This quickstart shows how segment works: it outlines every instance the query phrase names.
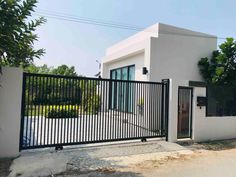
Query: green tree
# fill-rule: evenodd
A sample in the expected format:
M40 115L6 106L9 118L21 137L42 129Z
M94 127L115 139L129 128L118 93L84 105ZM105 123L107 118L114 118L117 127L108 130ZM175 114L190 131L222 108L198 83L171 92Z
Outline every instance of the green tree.
M33 64L31 64L24 69L24 70L29 73L33 73L44 74L50 74L53 68L54 67L49 67L45 64L41 66L37 66Z
M46 22L46 20L42 17L36 19L32 19L32 11L33 13L36 6L37 0L0 0L0 67L5 65L14 66L20 66L24 67L33 62L34 58L39 58L45 53L45 49L37 49L39 50L34 49L34 42L38 40L38 36L34 33L37 27Z
M219 50L213 51L212 56L210 59L206 57L201 59L198 64L200 69L200 71L203 77L208 84L221 85L221 84L228 85L236 85L236 41L232 38L227 38L226 41L219 46Z
M70 67L66 65L61 65L55 68L53 67L51 67L45 64L41 66L37 66L33 64L31 64L23 70L30 73L47 74L61 75L68 76L78 76L78 75L75 70L75 67L73 66Z
M73 76L77 76L77 74L75 70L75 67L73 66L69 67L66 65L61 65L54 69L52 69L51 73L54 74L58 75Z

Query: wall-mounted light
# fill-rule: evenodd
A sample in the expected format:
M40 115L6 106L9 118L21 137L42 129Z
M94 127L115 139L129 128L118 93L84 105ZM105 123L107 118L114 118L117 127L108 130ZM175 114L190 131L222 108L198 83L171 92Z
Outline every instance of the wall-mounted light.
M142 74L145 75L148 73L147 67L143 67L142 70Z

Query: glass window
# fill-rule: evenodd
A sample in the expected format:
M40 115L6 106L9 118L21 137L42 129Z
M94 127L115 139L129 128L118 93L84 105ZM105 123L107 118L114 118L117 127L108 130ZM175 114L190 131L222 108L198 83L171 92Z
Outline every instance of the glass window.
M111 95L109 99L110 105L110 109L114 109L127 112L131 112L134 110L132 106L134 106L133 101L134 101L133 88L132 84L125 82L119 82L113 81L111 84ZM119 68L112 70L111 71L111 79L118 80L135 80L135 66L131 65L133 66L130 66Z
M207 110L207 116L236 116L236 87L234 86L207 86L207 107L206 112Z
M129 72L128 76L129 76L128 80L135 80L135 67L134 66L130 66L129 68Z

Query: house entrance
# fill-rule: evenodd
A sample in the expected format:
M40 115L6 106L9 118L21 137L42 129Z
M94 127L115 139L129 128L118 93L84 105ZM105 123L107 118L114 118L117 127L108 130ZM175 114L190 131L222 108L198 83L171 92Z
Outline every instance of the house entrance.
M191 138L192 134L192 91L193 93L192 88L188 87L179 87L178 92L178 128L177 137L180 138Z

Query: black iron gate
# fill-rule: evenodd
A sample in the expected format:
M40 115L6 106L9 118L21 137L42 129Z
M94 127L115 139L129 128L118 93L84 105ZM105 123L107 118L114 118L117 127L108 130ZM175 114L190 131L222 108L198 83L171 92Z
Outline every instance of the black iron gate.
M159 137L164 137L167 135L168 113L168 81L159 82L126 81L106 79L79 77L57 76L53 75L24 73L23 78L22 110L20 144L20 150L25 149L71 145L78 144L125 140L136 139Z

